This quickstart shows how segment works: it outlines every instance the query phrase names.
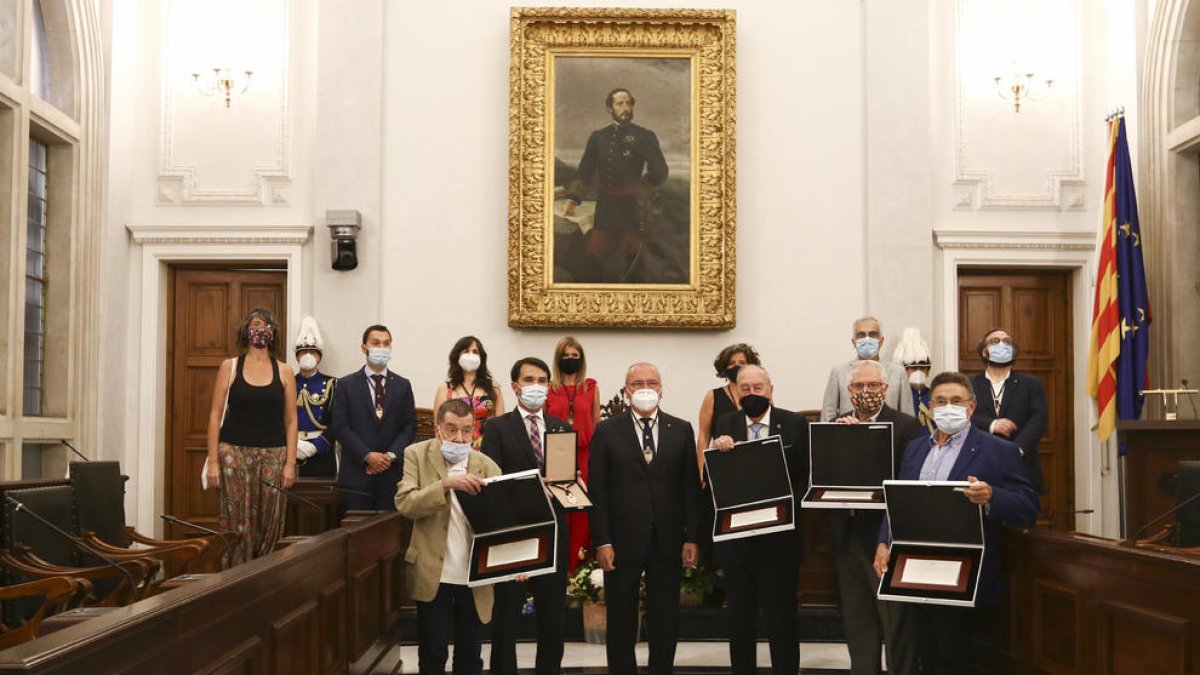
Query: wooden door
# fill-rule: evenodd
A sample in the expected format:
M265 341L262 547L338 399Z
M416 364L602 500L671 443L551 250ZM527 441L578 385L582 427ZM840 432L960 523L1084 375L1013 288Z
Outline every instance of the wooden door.
M274 312L280 323L280 339L286 339L286 272L269 270L171 268L168 319L166 461L165 513L215 529L218 514L216 491L202 491L199 477L207 452L207 427L216 372L223 360L236 354L236 328L250 309L262 307ZM197 536L197 532L170 523L166 531L170 538Z
M1068 270L1006 269L987 268L983 269L960 269L958 276L959 290L958 362L961 371L968 374L981 373L985 367L976 348L986 331L1001 326L1012 336L1017 347L1015 370L1037 376L1042 380L1048 408L1048 429L1039 446L1039 455L1048 493L1042 497L1039 524L1066 531L1074 528L1074 516L1063 512L1074 509L1073 448L1073 358L1071 284Z

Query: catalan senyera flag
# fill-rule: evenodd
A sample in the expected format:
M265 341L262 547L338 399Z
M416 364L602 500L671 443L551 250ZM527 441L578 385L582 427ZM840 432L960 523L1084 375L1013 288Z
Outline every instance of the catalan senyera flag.
M1143 404L1142 390L1148 388L1149 325L1151 320L1142 254L1142 242L1124 116L1119 116L1109 122L1109 145L1103 218L1101 229L1087 379L1087 393L1096 400L1099 414L1098 435L1105 442L1114 431L1117 419L1139 419ZM1121 446L1118 454L1125 454L1125 448Z

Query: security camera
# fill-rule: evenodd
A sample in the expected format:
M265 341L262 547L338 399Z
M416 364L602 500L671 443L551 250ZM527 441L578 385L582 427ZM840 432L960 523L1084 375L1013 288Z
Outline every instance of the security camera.
M356 239L361 226L361 214L356 210L328 210L325 215L326 225L330 228L331 246L331 263L332 269L340 271L354 270L358 264L356 246Z

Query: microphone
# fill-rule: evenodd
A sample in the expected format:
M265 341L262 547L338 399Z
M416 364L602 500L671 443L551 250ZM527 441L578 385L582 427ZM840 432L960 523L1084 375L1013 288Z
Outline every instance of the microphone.
M14 513L19 512L25 513L60 536L103 562L107 566L117 569L126 579L129 585L131 597L136 601L139 585L130 571L71 535L40 515L31 510L23 503L6 493L3 499L14 506Z
M1082 515L1093 514L1096 510L1093 508L1084 508L1080 509L1076 509L1053 511L1050 512L1047 524L1047 529L1053 530L1054 528L1056 516L1061 515Z
M1200 499L1200 490L1172 508L1150 520L1135 532L1134 536L1119 543L1124 546L1136 546L1136 543L1140 536L1144 534L1149 527L1165 518L1174 514L1184 507Z
M276 491L281 493L287 497L295 499L320 511L323 507L308 499L300 496L282 488L268 480L260 477L260 482L266 485Z
M326 489L332 492L343 494L352 494L369 498L374 499L374 495L363 491L347 488L343 488L339 486L327 485ZM370 509L375 513L381 513L385 511L380 509Z
M79 457L85 462L89 462L90 460L72 445L69 443L67 439L60 439L60 443L64 445L70 449L73 453Z
M217 536L224 546L226 554L231 561L232 559L232 548L225 536L226 533L219 532L210 528L166 514L159 514L163 520L209 534Z

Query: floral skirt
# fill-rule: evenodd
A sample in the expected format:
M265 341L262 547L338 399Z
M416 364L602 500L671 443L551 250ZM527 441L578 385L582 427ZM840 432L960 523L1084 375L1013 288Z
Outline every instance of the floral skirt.
M219 530L234 532L237 536L237 543L227 555L226 568L271 553L283 532L285 519L285 495L265 484L263 479L282 488L282 472L286 457L286 447L261 448L220 443L218 449L221 472L219 496Z

